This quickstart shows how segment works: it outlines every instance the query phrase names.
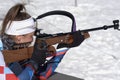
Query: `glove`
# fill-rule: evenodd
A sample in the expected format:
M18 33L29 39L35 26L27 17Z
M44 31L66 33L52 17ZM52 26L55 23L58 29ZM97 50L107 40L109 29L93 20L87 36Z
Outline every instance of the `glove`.
M46 42L45 41L41 41L39 44L36 40L34 47L33 53L31 58L29 62L29 64L31 64L36 71L40 65L44 64L46 60L47 46Z
M70 48L79 46L84 40L84 36L81 34L80 30L72 33L73 38L73 42L69 44L65 43L62 43L58 44L57 49L60 48L66 47Z

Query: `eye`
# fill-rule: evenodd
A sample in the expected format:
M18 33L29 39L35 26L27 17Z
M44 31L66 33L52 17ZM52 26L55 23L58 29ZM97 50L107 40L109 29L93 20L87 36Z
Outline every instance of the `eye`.
M22 35L24 37L27 35Z

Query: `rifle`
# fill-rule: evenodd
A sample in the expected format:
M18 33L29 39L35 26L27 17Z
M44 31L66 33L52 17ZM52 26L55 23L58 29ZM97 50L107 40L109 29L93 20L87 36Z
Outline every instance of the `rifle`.
M65 33L60 33L54 34L50 34L42 33L44 34L38 33L35 35L39 38L37 40L39 44L39 41L44 40L45 40L45 42L49 45L53 45L57 43L60 43L62 40L62 42L66 42L65 39L66 35L68 35L72 37L72 34L75 32L69 32ZM82 35L84 35L85 40L86 39L90 37L89 33L88 32L102 30L106 30L110 28L114 28L116 30L120 30L119 27L119 20L113 20L113 25L107 25L109 26L105 25L102 27L92 28L92 29L78 30L79 31L80 31ZM68 43L73 43L71 42L75 40L72 40L72 39L73 38L69 38L71 39ZM37 31L40 32L40 30ZM38 35L37 36L37 34L38 34Z
M74 32L76 32L75 27L76 27L75 22L75 20L72 14L69 13L65 11L51 11L53 12L49 12L44 14L40 16L37 17L40 18L47 16L45 15L50 15L51 13L54 14L52 13L57 14L63 12L62 15L66 15L66 12L68 17L69 15L70 17L71 18L73 22L71 32L63 33L52 34L40 33L40 29L37 29L36 32L35 36L37 37L37 40L36 40L38 44L42 43L40 42L44 40L48 45L53 45L59 43L57 44L62 43L66 43L66 37L69 36L69 39L67 39L67 44L72 44L70 43L74 42L73 35ZM31 47L26 48L15 50L5 50L1 51L3 52L3 54L6 64L8 64L12 62L19 61L31 58L31 57L33 50L33 46ZM82 35L84 36L84 39L86 39L90 37L89 33L88 32L100 30L105 29L103 30L107 30L109 28L113 28L117 30L119 30L119 20L114 20L113 23L115 24L111 25L106 26L108 25L106 25L102 27L95 28L83 30L78 30L81 34ZM55 52L55 48L54 47L50 47L51 49L50 48L51 52L53 49L53 52Z

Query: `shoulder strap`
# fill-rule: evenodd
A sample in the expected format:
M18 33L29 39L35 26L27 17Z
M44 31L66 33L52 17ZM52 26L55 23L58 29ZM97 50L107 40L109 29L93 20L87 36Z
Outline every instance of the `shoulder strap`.
M69 17L72 21L72 25L71 32L77 31L76 30L76 24L74 16L69 12L60 10L57 10L48 12L45 13L40 15L35 19L37 20L51 15L63 15Z

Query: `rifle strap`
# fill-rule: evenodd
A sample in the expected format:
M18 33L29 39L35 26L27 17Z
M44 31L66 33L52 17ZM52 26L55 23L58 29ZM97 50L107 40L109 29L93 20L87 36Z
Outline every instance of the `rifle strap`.
M15 50L2 50L2 53L4 57L4 59L6 63L6 64L10 64L9 63L23 60L30 58L31 58L33 50L33 47L28 47L30 48L26 48Z

